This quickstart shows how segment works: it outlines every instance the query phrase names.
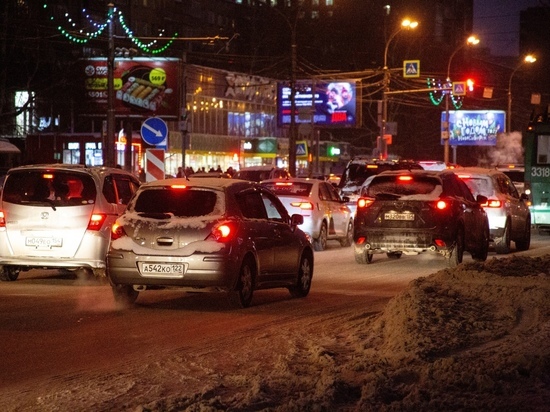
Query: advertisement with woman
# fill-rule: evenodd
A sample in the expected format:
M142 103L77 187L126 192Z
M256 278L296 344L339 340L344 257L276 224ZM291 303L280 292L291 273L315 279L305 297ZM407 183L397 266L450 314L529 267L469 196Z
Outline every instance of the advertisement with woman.
M325 81L313 82L309 80L297 82L295 89L295 110L294 115L296 123L310 123L312 113L315 126L326 126L351 127L356 126L356 83L352 81ZM292 89L288 83L278 83L278 122L279 126L289 125L291 121L291 97Z

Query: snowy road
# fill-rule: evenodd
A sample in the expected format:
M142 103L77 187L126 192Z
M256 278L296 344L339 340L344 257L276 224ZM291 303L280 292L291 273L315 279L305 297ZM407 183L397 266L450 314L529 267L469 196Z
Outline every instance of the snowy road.
M413 279L433 273L446 267L444 260L436 255L405 256L397 260L388 260L385 255L376 255L371 265L355 264L352 248L341 248L336 244L329 244L329 250L316 253L314 279L310 295L305 299L291 299L287 290L259 291L255 293L252 306L245 310L230 310L222 295L186 294L176 291L151 291L140 294L136 307L123 311L116 311L109 285L84 284L53 271L34 271L23 273L17 282L0 282L0 351L2 358L0 369L0 399L32 390L34 386L76 379L86 373L103 370L116 371L118 367L176 351L198 352L202 351L223 353L235 338L257 337L264 328L287 330L298 328L306 322L310 325L324 318L337 318L340 309L360 308L363 313L379 312L391 297L400 291ZM531 249L521 255L537 256L550 253L550 237L534 235ZM489 260L497 255L490 251ZM468 262L472 259L467 254L464 261Z

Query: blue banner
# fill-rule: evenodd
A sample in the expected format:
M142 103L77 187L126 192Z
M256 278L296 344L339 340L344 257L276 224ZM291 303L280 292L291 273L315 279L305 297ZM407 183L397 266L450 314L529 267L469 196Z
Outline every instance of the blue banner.
M496 145L497 135L504 132L505 126L506 116L504 111L488 110L474 110L470 111L462 110L456 111L449 111L449 144L454 146L467 145L474 145L491 146ZM446 116L445 110L441 115L441 119L442 131L444 131L444 124ZM443 137L440 144L444 144Z

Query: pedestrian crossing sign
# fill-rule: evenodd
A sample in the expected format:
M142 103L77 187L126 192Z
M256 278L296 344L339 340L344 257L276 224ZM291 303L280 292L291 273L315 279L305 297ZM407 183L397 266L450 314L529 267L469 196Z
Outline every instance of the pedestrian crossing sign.
M405 60L403 66L403 77L406 78L413 78L420 77L420 61L418 60Z
M452 85L452 94L456 96L465 96L466 94L466 82L453 82Z

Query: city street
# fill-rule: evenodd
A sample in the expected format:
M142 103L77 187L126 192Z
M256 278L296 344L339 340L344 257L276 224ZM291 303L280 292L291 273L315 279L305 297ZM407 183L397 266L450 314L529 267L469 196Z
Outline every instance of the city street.
M40 391L67 381L86 379L87 374L99 373L103 370L113 372L131 365L163 358L167 354L182 350L186 353L223 353L234 339L260 339L265 329L291 330L312 325L327 317L333 318L354 310L369 313L379 313L391 297L402 291L410 281L446 268L443 258L435 255L405 256L397 260L388 260L384 254L376 255L371 265L358 265L354 260L352 248L340 248L337 243L329 243L329 249L315 254L315 273L310 295L305 299L292 299L286 290L256 291L251 308L243 310L230 310L223 295L207 294L187 294L174 290L142 292L134 308L122 311L115 308L110 288L107 284L84 283L54 271L33 271L21 274L18 281L0 283L0 310L2 314L0 325L0 349L3 359L0 371L0 408L5 400L28 396L35 390ZM517 255L538 256L550 253L550 240L547 236L533 235L531 250ZM498 256L491 250L488 261ZM470 255L465 255L465 262L472 262Z

